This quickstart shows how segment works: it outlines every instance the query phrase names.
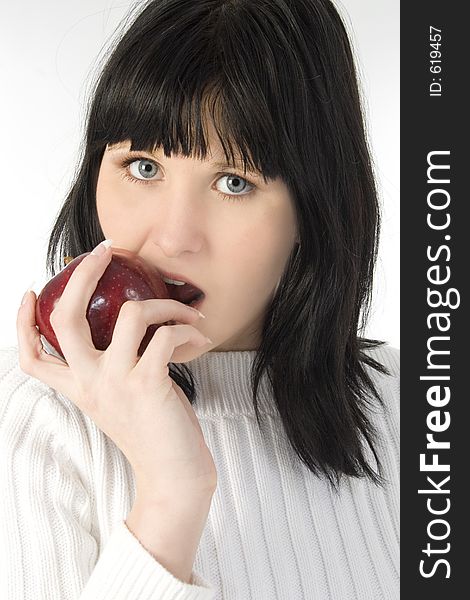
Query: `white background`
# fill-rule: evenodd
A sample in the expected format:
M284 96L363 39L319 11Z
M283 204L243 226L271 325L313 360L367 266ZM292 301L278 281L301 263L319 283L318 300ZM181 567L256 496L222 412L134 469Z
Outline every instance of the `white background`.
M16 314L23 293L30 285L38 294L47 280L45 265L47 242L53 223L67 192L77 166L78 149L82 138L88 89L108 41L133 2L104 0L25 0L17 2L2 2L2 29L0 39L0 68L2 83L0 110L2 141L0 146L1 204L0 235L1 276L0 346L16 345ZM345 19L356 54L365 106L365 110L383 214L383 224L372 314L366 334L371 337L384 340L396 347L400 347L399 330L399 0L343 0L337 7Z

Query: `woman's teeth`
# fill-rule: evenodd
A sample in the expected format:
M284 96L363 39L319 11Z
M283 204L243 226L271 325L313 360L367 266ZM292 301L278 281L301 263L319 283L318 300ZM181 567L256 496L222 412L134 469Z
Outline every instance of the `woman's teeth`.
M181 281L174 280L164 277L162 277L163 281L166 283L176 285L185 285L185 282L179 282Z

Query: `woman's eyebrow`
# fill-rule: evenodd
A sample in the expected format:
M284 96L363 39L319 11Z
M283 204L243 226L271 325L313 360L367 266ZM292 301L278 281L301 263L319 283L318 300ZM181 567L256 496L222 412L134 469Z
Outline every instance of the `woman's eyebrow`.
M244 170L244 165L242 160L237 160L232 163L230 163L223 161L214 161L209 163L214 167L219 168L225 169L223 168L236 168L240 170ZM252 173L254 175L259 175L258 171L253 171L247 166L246 172Z

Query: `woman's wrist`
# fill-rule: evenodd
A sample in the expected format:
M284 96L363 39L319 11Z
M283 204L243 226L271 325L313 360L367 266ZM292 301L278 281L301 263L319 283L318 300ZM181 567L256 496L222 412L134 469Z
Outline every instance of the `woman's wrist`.
M192 570L197 550L210 509L212 495L207 495L194 498L174 498L172 502L143 497L137 498L126 520L126 524L129 530L141 544L158 562L178 579L186 583L190 583Z

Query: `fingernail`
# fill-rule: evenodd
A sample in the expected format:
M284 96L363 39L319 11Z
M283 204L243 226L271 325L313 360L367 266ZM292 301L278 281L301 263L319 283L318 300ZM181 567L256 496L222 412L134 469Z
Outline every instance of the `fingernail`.
M185 305L192 311L198 314L198 316L205 319L207 317L204 315L197 309L188 305Z
M23 297L21 302L21 306L23 306L26 302L28 298L28 294L29 295L31 290L27 290L29 291L26 291Z
M36 280L33 280L28 287L27 290L24 294L21 302L21 306L23 306L26 302L27 301L29 292L32 290L36 282Z
M206 339L209 344L213 344L214 342L208 337L206 337Z
M110 247L112 245L113 241L112 239L108 239L103 241L92 250L91 254L98 256L102 255L105 253L106 249Z

